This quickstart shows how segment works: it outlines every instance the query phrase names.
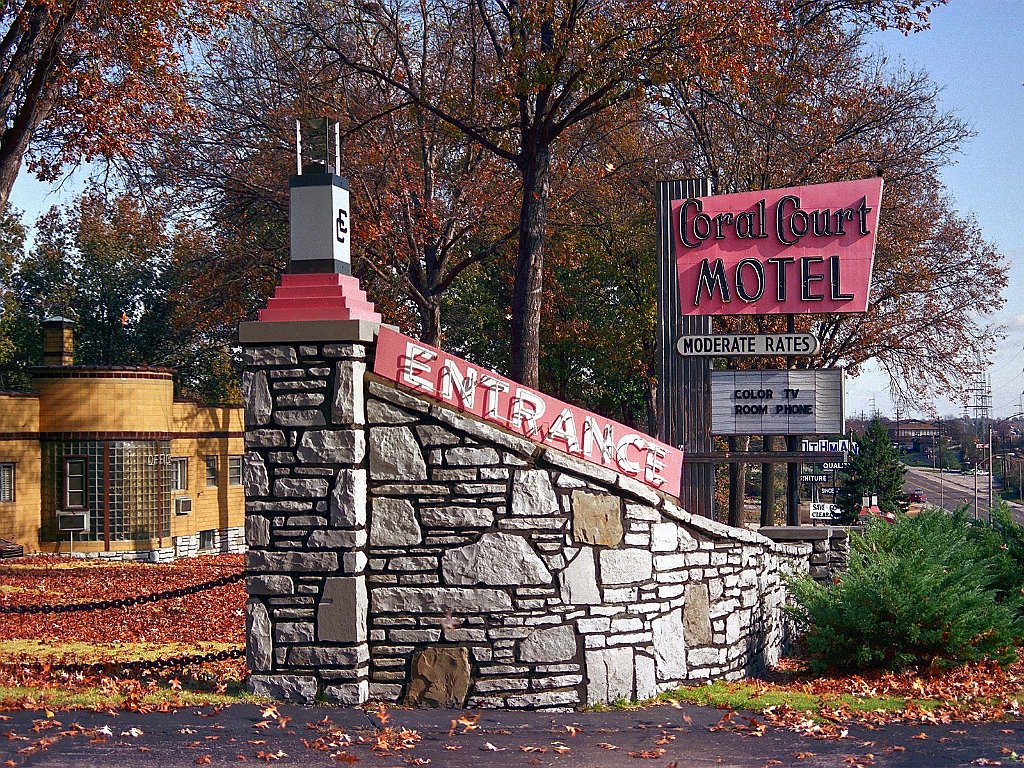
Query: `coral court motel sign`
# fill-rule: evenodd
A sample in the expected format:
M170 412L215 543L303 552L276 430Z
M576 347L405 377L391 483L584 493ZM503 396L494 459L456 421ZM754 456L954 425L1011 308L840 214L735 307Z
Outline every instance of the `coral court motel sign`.
M426 396L541 444L594 464L606 467L674 497L679 498L683 457L680 451L626 426L560 401L382 326L380 330L374 364L374 373Z
M824 313L856 313L867 309L882 186L882 178L676 200L671 205L672 226L682 315L718 315Z

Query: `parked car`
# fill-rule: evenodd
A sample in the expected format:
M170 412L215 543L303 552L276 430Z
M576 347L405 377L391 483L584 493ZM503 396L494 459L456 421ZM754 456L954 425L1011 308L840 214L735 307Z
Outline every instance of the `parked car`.
M911 503L923 504L928 502L926 493L921 489L917 489L908 493L908 501Z

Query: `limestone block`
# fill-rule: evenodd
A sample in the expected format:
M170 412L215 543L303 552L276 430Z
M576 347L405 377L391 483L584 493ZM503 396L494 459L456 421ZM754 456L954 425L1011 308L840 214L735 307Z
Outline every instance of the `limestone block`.
M292 498L321 498L327 496L328 488L328 481L316 478L282 478L274 481L274 495L279 497Z
M291 409L287 410L281 409L275 410L273 418L275 423L281 426L292 427L322 426L326 424L326 420L322 412L318 409L310 409Z
M313 625L308 622L278 622L274 627L273 635L275 644L309 642L313 641Z
M331 704L342 706L355 706L366 702L369 697L369 688L368 681L363 680L353 683L335 684L325 686L323 691L324 699Z
M422 536L412 503L405 499L382 497L373 500L370 528L370 543L374 546L400 546L420 543Z
M440 446L459 445L461 438L444 428L436 425L419 425L414 428L417 435L424 446Z
M430 407L427 402L412 395L399 390L388 384L374 381L369 381L368 388L370 395L388 401L405 409L419 413L426 413Z
M655 552L670 552L678 550L678 534L679 526L675 523L669 522L667 523L657 523L652 526L651 533L651 549Z
M412 432L408 427L398 426L396 427L376 427L370 429L369 464L371 477L375 480L389 479L411 481L428 479L427 470L421 450Z
M338 429L340 430L308 430L303 433L296 451L298 462L309 464L358 464L363 460L365 452L364 434L362 430Z
M331 418L333 424L342 424L361 425L365 423L366 417L366 411L364 399L364 378L366 370L365 362L353 360L337 362L335 366L335 383L331 409Z
M297 364L296 348L288 346L270 346L268 347L249 347L243 348L243 363L248 366L270 366L293 365Z
M287 660L289 665L295 666L319 668L324 667L344 668L353 669L368 659L368 651L365 646L359 646L347 648L316 646L298 646L289 648Z
M488 613L512 610L512 601L508 594L501 590L476 588L410 587L378 587L371 590L371 606L373 612L402 613Z
M574 541L611 547L617 546L623 540L623 528L620 502L618 498L607 494L594 493L578 489L573 491L571 496L572 502L573 537Z
M710 596L707 584L692 584L687 588L683 612L683 624L685 645L690 648L709 644L712 640L712 632L710 618Z
M650 551L636 549L626 549L622 550L600 550L600 577L602 585L617 584L626 584L649 581L653 572L653 560Z
M450 584L465 585L482 584L492 586L512 586L550 584L552 580L551 573L524 537L505 533L484 533L477 542L464 547L446 550L442 558L442 573L445 581Z
M370 424L379 425L403 425L416 423L420 418L380 400L370 400L366 407L367 419Z
M262 458L257 452L249 451L244 455L243 476L243 485L246 498L259 497L269 496L269 478L267 470Z
M593 549L589 547L582 547L578 553L559 575L562 602L568 605L596 605L601 603L601 596L597 585L596 568Z
M357 643L367 641L367 616L368 600L364 576L351 576L349 577L332 577L325 580L324 591L319 603L317 614L317 639L326 642Z
M629 700L633 698L634 667L633 650L629 647L619 647L602 649L588 649L585 653L585 659L587 683L586 688L586 699L588 705L609 703L621 698Z
M426 507L421 510L421 519L424 526L436 528L488 528L494 523L494 511L488 508L480 507L447 506L445 507Z
M249 595L288 595L293 594L295 590L293 581L290 577L282 575L260 575L258 576L247 576L246 581L246 590Z
M445 453L446 464L453 466L474 466L498 464L500 460L498 452L492 448L480 447L458 447L448 449Z
M511 514L523 516L547 516L558 515L560 511L549 473L545 470L517 470L513 476Z
M281 430L269 429L251 429L246 431L245 438L245 444L247 448L262 448L287 447L287 441L284 434Z
M310 705L314 703L318 687L316 677L307 675L293 675L281 674L279 675L250 675L247 682L249 689L253 694L273 699Z
M245 404L245 422L247 427L265 425L269 423L272 410L272 402L267 377L263 371L247 371L243 373L242 382L243 397Z
M418 652L413 655L410 684L403 703L412 706L423 706L443 708L463 706L471 680L471 672L468 651L465 647L449 647L435 646Z
M637 653L635 659L636 700L643 700L652 698L658 694L659 690L655 676L655 661L651 657Z
M246 555L247 571L278 572L283 573L294 572L332 572L338 570L338 555L333 552L271 552L259 550L250 550Z
M669 613L655 618L652 622L654 658L657 679L661 681L680 681L685 679L687 674L686 659L685 635L683 623L683 610L677 609Z
M255 672L268 671L272 668L272 658L273 644L271 630L271 624L268 612L262 602L256 599L249 599L246 603L246 632L247 640L246 653L247 663L250 670Z
M270 524L268 518L258 515L246 515L245 522L245 529L246 543L251 547L264 547L268 545L270 540Z
M343 469L338 472L334 488L330 497L330 522L332 526L348 528L366 526L366 471L362 469Z
M550 628L535 630L519 643L519 657L522 662L540 662L551 663L571 660L576 654L577 650L576 636L571 626L563 625Z

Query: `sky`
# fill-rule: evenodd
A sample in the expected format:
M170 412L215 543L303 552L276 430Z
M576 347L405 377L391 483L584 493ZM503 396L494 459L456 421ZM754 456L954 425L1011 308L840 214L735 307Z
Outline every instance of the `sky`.
M993 415L998 418L1024 411L1024 231L1024 57L1021 52L1024 37L1024 0L952 0L932 13L931 29L907 37L895 31L875 33L869 44L895 67L902 61L909 67L926 71L943 90L939 103L972 126L977 135L966 142L956 164L946 168L941 176L959 211L975 215L987 240L1011 263L1005 308L983 321L1003 326L1006 332L986 372L991 384ZM877 410L884 415L895 416L887 375L869 364L860 376L846 379L846 411L849 418ZM28 212L27 221L34 221L39 212L66 200L82 186L81 174L57 191L22 171L12 196L14 206ZM924 418L935 412L943 416L963 413L959 392L932 403L923 403L903 416Z
M1004 308L987 320L1005 327L1006 337L999 344L987 373L991 384L993 417L1006 417L1024 410L1021 406L1024 379L1024 179L1024 2L1020 0L952 0L932 13L930 30L905 37L896 31L874 34L870 43L894 65L902 59L909 67L927 72L935 83L943 88L940 104L972 126L977 135L965 143L956 165L946 168L941 176L958 211L975 215L984 235L1011 264ZM880 413L894 416L887 376L875 369L847 381L846 408L848 417L871 412L873 401ZM959 415L964 409L955 397L933 403L940 415ZM925 417L930 409L924 404L908 416Z

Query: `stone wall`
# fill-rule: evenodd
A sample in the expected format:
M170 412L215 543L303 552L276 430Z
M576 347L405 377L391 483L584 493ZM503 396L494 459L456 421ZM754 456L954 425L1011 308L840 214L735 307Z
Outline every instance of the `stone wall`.
M810 545L811 550L808 559L810 575L819 582L829 583L846 570L849 558L849 539L852 528L841 526L773 526L759 528L759 533L779 543L802 543Z
M807 569L810 546L781 544L691 515L638 481L497 429L365 373L372 344L257 344L246 348L248 592L248 657L254 691L292 700L355 703L370 698L414 704L524 708L561 708L647 697L680 684L752 674L777 659L788 638L782 574Z

